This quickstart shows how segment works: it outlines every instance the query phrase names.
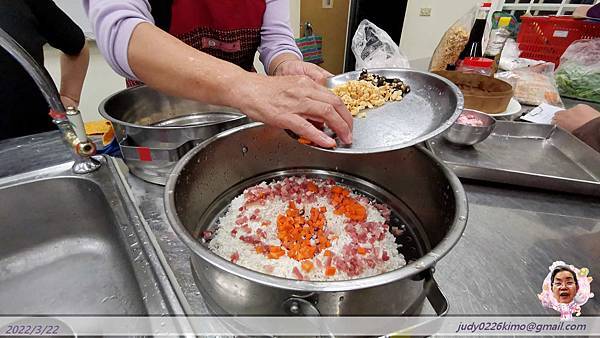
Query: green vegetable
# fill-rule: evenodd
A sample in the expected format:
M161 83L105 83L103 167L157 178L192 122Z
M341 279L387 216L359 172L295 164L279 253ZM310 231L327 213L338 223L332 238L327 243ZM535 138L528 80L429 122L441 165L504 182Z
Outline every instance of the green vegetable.
M564 96L577 98L596 102L600 102L600 39L594 40L578 41L571 45L564 54L561 59L561 63L555 74L555 78L560 94Z

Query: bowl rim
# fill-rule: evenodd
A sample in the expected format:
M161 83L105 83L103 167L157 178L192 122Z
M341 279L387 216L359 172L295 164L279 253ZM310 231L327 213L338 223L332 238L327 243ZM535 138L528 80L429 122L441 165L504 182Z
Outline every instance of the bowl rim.
M151 130L175 130L195 128L203 128L242 120L248 117L240 111L234 108L220 105L212 105L212 106L225 108L232 111L224 111L223 113L238 115L237 116L222 121L206 123L207 124L188 126L157 126L137 124L120 120L114 117L107 112L105 107L108 102L118 96L123 95L128 92L133 92L147 90L152 90L163 95L170 96L160 92L146 85L137 85L137 86L126 88L112 94L101 101L98 107L99 114L104 118L115 124L132 128ZM188 115L200 115L200 113L194 113Z
M385 73L394 73L394 75L410 85L409 81L401 76L407 73L412 73L430 77L445 84L456 99L456 105L450 116L446 119L440 122L433 130L421 135L393 145L386 145L369 148L357 149L340 147L332 148L323 148L310 144L305 146L313 147L321 151L337 153L352 154L366 154L393 151L414 146L422 143L448 130L461 113L464 108L465 100L461 90L450 80L433 72L419 70L408 68L365 68L370 73L377 74L390 75ZM333 88L332 83L340 79L349 78L348 81L351 79L358 79L362 70L355 70L333 76L327 79L326 87L330 89ZM411 87L411 92L417 89Z
M190 151L178 162L169 175L165 188L164 203L168 221L179 237L194 254L216 268L241 278L267 286L287 290L309 292L341 292L378 286L388 284L404 278L408 278L431 268L457 244L465 229L468 216L468 207L466 193L457 176L442 162L421 145L415 146L418 150L431 159L433 165L437 165L447 178L454 197L456 213L447 234L440 242L421 258L396 270L369 277L337 281L300 281L269 275L240 266L221 257L211 251L192 236L182 223L177 214L175 203L175 189L179 176L186 166L196 155L213 142L225 138L230 135L252 128L272 128L258 122L241 126L225 131L210 138L198 145Z

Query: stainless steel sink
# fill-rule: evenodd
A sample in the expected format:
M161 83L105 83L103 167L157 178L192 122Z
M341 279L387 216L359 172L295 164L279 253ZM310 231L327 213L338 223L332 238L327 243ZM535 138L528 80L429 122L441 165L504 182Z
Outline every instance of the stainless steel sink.
M84 175L73 175L70 170L72 161L24 173L14 174L17 170L11 169L12 175L0 179L0 314L25 315L35 314L62 315L147 315L165 315L182 313L181 306L160 262L159 254L153 247L135 206L126 190L116 164L111 160L103 158L104 165L96 172ZM14 156L28 152L21 147L15 147ZM10 153L10 149L0 152L0 159ZM14 166L17 161L7 161Z

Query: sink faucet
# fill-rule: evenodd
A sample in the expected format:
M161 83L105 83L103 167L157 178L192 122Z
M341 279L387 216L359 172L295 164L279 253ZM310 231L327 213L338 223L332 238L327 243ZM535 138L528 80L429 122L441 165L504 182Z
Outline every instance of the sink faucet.
M63 141L72 152L75 162L72 168L73 172L77 174L84 174L92 172L100 167L101 163L92 157L96 152L96 146L87 136L85 130L83 120L79 111L73 107L64 108L57 89L47 71L34 60L25 49L16 42L10 35L0 28L0 45L19 62L35 82L43 94L50 107L50 112L49 114L61 132Z

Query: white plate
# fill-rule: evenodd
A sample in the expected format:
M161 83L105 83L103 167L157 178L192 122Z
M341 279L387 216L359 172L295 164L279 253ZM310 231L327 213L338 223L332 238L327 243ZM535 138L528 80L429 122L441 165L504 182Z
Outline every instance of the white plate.
M520 103L513 97L510 101L508 105L506 110L503 112L495 114L491 114L487 113L486 114L493 117L501 117L502 119L506 119L513 120L519 117L520 116L522 107Z

